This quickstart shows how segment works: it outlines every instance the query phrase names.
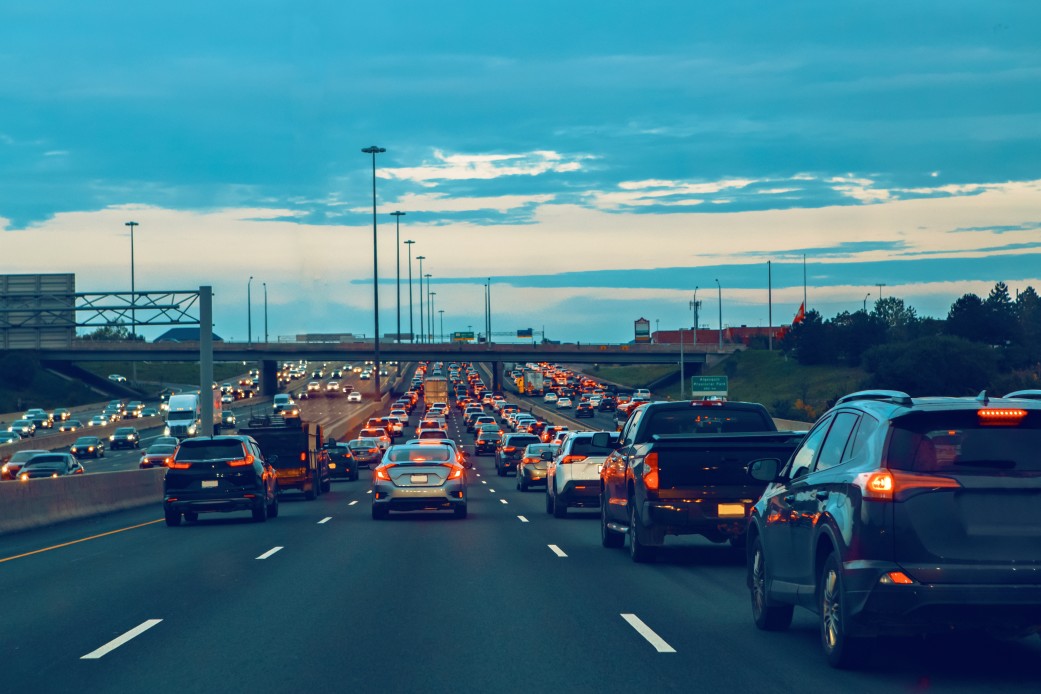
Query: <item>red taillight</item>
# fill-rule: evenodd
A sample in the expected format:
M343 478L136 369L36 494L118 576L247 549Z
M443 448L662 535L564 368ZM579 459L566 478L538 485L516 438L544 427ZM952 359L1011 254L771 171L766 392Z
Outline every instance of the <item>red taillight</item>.
M657 453L652 451L644 457L644 471L643 475L644 485L647 491L655 493L659 490L658 457Z
M386 481L391 481L388 471L392 465L385 466L380 466L375 469L374 473L374 477L379 480Z
M996 408L987 408L978 410L978 417L980 425L991 426L1015 426L1019 425L1028 412L1022 409Z
M367 451L370 453L374 454L379 453L379 448L371 448Z
M307 456L306 452L302 451L300 454L300 461L302 462L306 462L306 456Z
M517 447L513 446L506 446L502 448L503 452L510 453L515 451Z
M854 484L860 488L863 496L866 500L883 501L899 500L910 492L917 491L945 489L959 489L962 485L956 480L948 477L920 474L896 470L876 470L878 471L860 473L854 480Z
M176 462L171 460L169 464L169 468L174 469L187 469L190 467L190 463L186 462Z
M568 455L561 458L560 464L567 464L579 462L585 460L588 456L580 455Z
M462 478L464 472L464 468L459 465L453 465L449 466L450 472L447 478L449 480Z
M248 466L253 464L255 460L254 456L251 454L247 454L244 459L232 460L227 462L228 465L232 467L237 467Z

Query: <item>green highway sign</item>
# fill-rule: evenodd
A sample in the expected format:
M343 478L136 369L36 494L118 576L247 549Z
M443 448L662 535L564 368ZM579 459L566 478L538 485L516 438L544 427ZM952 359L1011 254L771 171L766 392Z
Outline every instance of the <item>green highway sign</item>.
M692 397L701 396L728 396L728 376L693 376L691 379L691 393Z
M473 332L452 332L452 341L465 341L474 340L475 336Z

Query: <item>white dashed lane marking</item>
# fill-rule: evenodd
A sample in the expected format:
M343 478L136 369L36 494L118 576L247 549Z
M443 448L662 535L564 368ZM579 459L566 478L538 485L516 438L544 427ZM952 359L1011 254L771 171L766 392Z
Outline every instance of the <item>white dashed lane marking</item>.
M162 619L150 619L109 642L97 649L81 657L81 659L98 659L160 623Z
M522 515L518 515L517 518L523 523L527 523L529 522L527 518L526 517Z
M352 506L357 504L359 502L356 500L351 500L353 501L349 502L348 506Z
M500 502L503 504L508 504L508 501L505 499L500 499Z
M553 553L562 558L566 558L568 555L556 545L552 544L548 545L548 547Z
M324 524L326 523L332 519L332 517L326 517L316 523L319 524Z
M628 614L624 613L619 615L628 623L660 653L675 653L676 651L663 639L634 614Z
M259 560L264 560L270 557L279 551L284 548L281 546L276 546L263 554L255 558Z

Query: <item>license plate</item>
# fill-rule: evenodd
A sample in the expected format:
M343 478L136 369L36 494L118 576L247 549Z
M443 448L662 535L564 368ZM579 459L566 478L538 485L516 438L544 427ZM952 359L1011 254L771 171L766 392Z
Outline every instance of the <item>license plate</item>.
M219 485L217 480L204 480L200 483L202 488L215 488Z
M722 503L718 505L718 517L745 517L745 508L743 504L737 503L732 504Z
M411 484L426 484L428 480L428 475L424 474L420 475L414 474L410 478Z

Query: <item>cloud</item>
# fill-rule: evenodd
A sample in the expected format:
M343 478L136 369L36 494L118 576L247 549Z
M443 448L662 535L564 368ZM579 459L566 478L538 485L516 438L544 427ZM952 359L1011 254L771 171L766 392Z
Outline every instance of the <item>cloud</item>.
M421 183L452 180L488 180L509 176L536 176L547 173L567 173L582 170L581 161L589 157L566 157L558 152L540 150L516 154L446 154L440 150L435 150L434 155L435 162L413 167L382 168L377 171L377 177Z
M395 201L386 203L385 206L403 209L409 212L434 212L449 213L491 210L502 213L521 208L552 202L555 198L553 194L512 195L477 197L452 197L443 193L414 194L409 193L401 196ZM371 212L371 207L357 207L350 211L359 213Z
M735 178L716 181L694 183L679 181L654 179L635 181L624 181L617 184L619 191L593 191L586 194L585 199L596 208L610 210L628 207L665 206L697 206L707 201L701 196L707 196L725 191L742 189L759 182L753 179L742 179Z

